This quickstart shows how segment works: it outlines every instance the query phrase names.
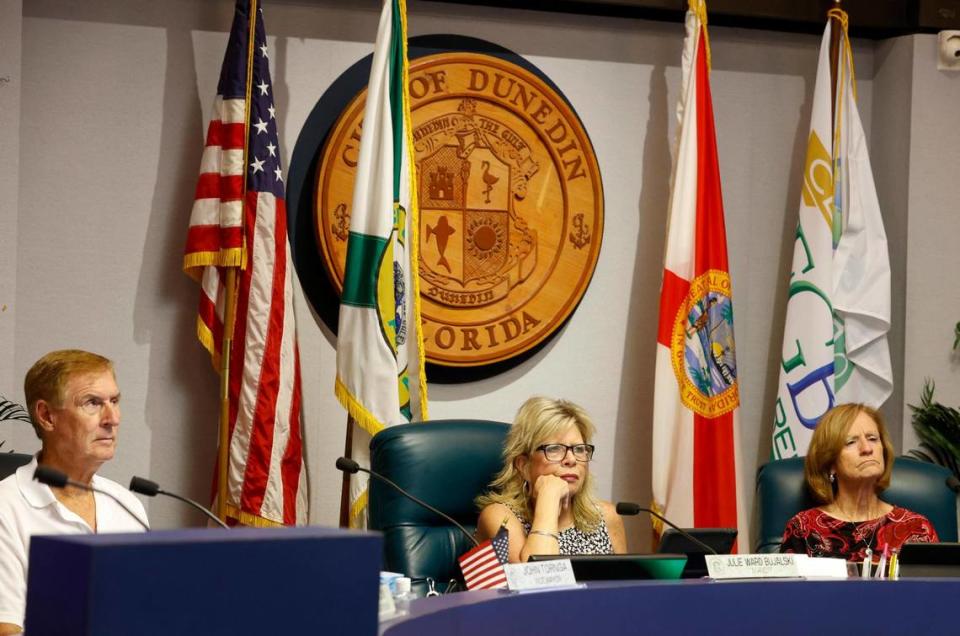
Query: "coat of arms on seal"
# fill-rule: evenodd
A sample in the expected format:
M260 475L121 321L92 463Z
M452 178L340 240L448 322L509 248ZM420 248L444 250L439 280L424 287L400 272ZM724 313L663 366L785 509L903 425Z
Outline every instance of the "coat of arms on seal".
M686 297L681 304L674 321L671 340L671 361L680 389L681 400L688 408L705 417L713 418L733 410L739 403L739 397L735 356L730 278L726 271L710 270L692 281Z
M417 169L418 233L421 303L427 361L448 366L479 366L504 361L544 342L568 319L585 293L598 259L603 228L603 195L598 165L589 139L571 106L549 83L531 71L499 57L472 53L442 53L411 60L409 76L413 141ZM361 92L345 109L325 142L317 171L315 225L325 267L334 287L340 290L365 92Z
M464 98L455 113L426 122L419 128L427 132L417 141L425 156L419 161L421 229L421 277L426 284L422 292L438 303L453 307L476 307L504 300L513 287L527 279L536 264L536 236L514 204L526 198L526 184L539 166L527 153L520 155L503 138L484 131L477 117L475 99Z

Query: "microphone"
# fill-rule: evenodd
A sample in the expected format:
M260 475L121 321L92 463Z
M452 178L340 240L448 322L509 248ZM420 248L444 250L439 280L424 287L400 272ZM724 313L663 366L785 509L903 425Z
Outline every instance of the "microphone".
M131 479L129 490L146 496L153 497L159 494L167 496L189 504L202 512L220 526L224 528L230 528L209 510L191 499L161 489L157 483L147 479L135 476Z
M960 479L959 481L955 475L951 475L946 478L946 486L956 493L960 493Z
M65 488L70 482L66 474L58 470L39 464L34 473L34 479L41 483L52 487ZM79 488L86 489L84 485L77 484Z
M690 534L661 515L648 508L642 507L635 503L627 502L620 502L616 504L616 511L618 515L625 516L631 516L636 515L640 512L645 512L662 521L672 528L676 530L683 536L692 542L700 546L708 553L714 555L718 554L713 548Z
M358 472L364 472L388 485L407 498L451 523L459 529L469 540L475 546L479 546L479 542L459 523L451 517L416 497L389 479L371 470L362 467L354 460L345 457L341 457L336 460L336 468L342 471L350 474L354 474Z
M43 484L57 488L62 488L69 486L90 492L99 493L111 499L140 524L146 531L150 531L150 527L113 494L108 492L83 483L70 480L66 474L54 468L42 465L38 465L34 474L34 479Z

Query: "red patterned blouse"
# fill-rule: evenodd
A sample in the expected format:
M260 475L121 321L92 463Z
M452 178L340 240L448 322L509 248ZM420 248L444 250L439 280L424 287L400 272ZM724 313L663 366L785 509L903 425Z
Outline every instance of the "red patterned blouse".
M923 515L895 506L888 514L877 519L859 522L848 522L835 518L816 508L808 509L797 514L787 524L780 549L781 553L798 553L816 557L828 557L843 558L849 561L863 561L867 547L873 549L874 561L878 560L885 546L899 549L905 542L940 542L936 532L928 519Z

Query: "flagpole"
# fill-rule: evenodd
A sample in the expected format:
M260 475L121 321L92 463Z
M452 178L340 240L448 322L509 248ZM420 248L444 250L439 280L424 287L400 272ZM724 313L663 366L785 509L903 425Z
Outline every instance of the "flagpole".
M350 474L343 470L342 475L341 500L340 504L339 527L348 529L350 516ZM352 459L352 442L354 423L353 417L348 415L346 425L344 458Z
M221 521L226 522L227 510L229 445L230 439L230 397L229 393L232 344L236 319L237 282L236 278L237 266L225 266L225 313L220 362L220 410L219 425L217 514ZM250 0L247 42L247 69L245 87L244 141L243 148L243 187L241 191L241 236L246 237L243 228L245 220L247 182L248 138L255 37L258 0ZM246 265L245 253L246 249L244 237L241 247L241 260L239 267L243 269Z
M831 121L835 121L836 98L838 78L837 70L841 44L842 40L843 24L840 15L842 11L841 0L834 0L833 6L828 12L828 17L831 23L830 58L831 88Z
M229 422L230 408L229 389L231 352L236 312L236 268L230 267L226 268L226 280L225 284L226 294L226 312L220 362L220 410L219 425L217 514L221 521L226 521L227 511L227 489L229 434Z

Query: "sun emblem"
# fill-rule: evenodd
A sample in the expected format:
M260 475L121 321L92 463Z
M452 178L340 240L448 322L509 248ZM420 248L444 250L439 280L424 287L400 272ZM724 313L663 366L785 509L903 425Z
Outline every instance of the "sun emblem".
M492 256L500 253L504 248L506 229L503 224L489 217L479 217L470 220L467 229L467 249L472 256L481 261L486 260Z

